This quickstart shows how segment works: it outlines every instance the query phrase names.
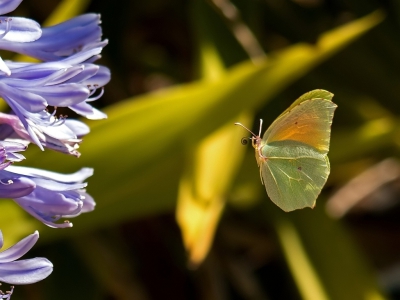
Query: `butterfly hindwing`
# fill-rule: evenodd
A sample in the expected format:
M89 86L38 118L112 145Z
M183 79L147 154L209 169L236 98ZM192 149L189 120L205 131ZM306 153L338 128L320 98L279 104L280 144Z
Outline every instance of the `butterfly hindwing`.
M305 144L294 141L277 141L263 147L262 152L268 159L260 165L262 178L269 197L275 204L285 211L290 211L306 207L314 207L317 198L328 177L330 170L329 162L326 155Z

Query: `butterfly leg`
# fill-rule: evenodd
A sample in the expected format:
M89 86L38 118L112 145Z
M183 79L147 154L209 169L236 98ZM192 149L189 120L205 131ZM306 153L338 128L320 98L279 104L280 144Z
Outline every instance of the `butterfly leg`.
M269 158L265 156L262 154L262 148L264 147L258 147L257 151L258 151L259 158L263 160L264 161L265 161Z

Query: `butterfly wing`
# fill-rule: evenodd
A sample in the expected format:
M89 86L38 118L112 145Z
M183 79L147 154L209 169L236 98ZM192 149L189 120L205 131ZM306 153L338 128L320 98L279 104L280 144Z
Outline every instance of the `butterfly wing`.
M307 207L314 207L317 198L328 177L330 170L329 161L327 155L321 153L315 149L299 142L293 141L277 141L263 147L262 153L269 158L260 165L261 175L269 197L278 206L285 211L290 211Z
M329 149L331 126L334 112L337 106L331 101L332 95L327 91L317 90L308 93L302 96L274 121L265 133L263 137L263 142L267 144L277 141L289 140L302 142L316 149L322 153L327 153ZM317 95L321 95L326 98L309 98ZM321 92L329 93L325 94Z
M333 115L337 106L331 101L333 94L322 90L316 90L305 94L298 99L274 121L265 133L262 140L263 146L261 152L267 159L262 162L260 166L261 175L269 196L273 202L285 211L289 211L306 207L314 207L316 200L330 173L330 167L327 155L329 148L331 127Z
M301 96L292 103L290 107L285 110L278 118L285 114L287 112L291 110L299 104L307 100L314 99L322 99L329 100L331 101L334 95L330 92L325 90L320 89L316 89L306 93Z

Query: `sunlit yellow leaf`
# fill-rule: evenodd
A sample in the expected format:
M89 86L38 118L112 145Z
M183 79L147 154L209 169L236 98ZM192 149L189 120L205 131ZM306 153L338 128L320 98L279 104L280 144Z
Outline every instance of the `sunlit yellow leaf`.
M188 160L186 164L186 170L180 182L176 217L182 233L183 241L189 257L189 265L193 268L197 267L203 260L210 249L217 226L225 204L225 196L229 185L241 160L243 153L235 150L240 148L232 148L233 152L228 150L236 137L231 121L225 126L204 138L200 143L196 143L195 149L189 149L187 154ZM205 36L199 40L200 46L200 72L203 80L211 82L218 81L225 75L226 71L216 48Z
M91 0L62 0L55 10L54 8L51 14L41 26L52 26L67 20L76 16L84 12Z
M187 170L181 181L179 191L177 210L176 214L178 223L181 229L185 246L189 254L189 260L192 266L196 266L202 262L208 252L211 245L216 228L225 203L226 198L233 179L239 166L243 159L245 147L240 146L240 141L243 132L234 127L232 121L204 139L197 146L195 152L191 155L192 157L186 165ZM247 115L243 115L236 120L249 124L251 118Z

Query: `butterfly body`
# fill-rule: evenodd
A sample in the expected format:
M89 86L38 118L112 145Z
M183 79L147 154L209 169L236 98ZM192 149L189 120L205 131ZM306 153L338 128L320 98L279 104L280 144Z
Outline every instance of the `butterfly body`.
M261 137L258 135L256 136L251 137L252 143L252 145L255 150L255 155L257 163L258 167L259 166L267 160L267 158L262 152L263 146L264 148L264 144L262 141Z
M273 122L261 139L261 128L262 122L260 122L260 131L257 136L249 130L253 134L251 138L260 172L261 180L265 186L268 195L273 202L286 212L306 207L314 207L318 196L327 179L330 172L330 165L327 155L329 148L331 125L334 111L337 106L331 100L334 94L321 90L314 90L302 96L297 100Z

